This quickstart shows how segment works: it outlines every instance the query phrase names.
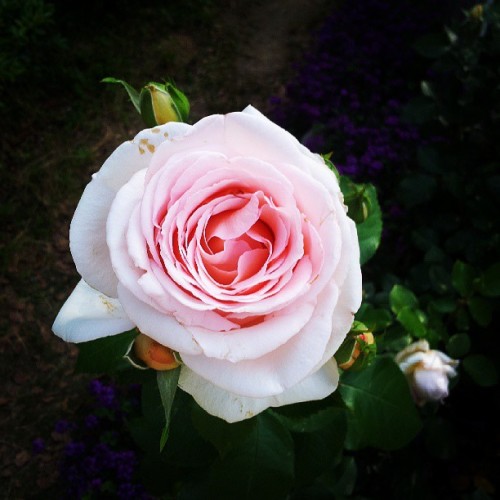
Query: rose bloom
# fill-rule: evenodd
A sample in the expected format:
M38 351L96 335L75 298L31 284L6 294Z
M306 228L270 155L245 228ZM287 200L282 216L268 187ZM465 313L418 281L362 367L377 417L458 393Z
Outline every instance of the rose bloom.
M361 300L361 276L356 225L348 218L336 177L320 157L307 150L294 137L249 106L242 112L209 116L192 126L173 122L140 132L134 139L119 146L87 185L71 222L70 247L77 269L82 278L56 318L53 332L69 342L84 342L138 328L142 333L178 353L182 363L179 386L193 397L207 412L231 422L249 418L269 407L324 398L336 389L339 375L333 355L347 335Z

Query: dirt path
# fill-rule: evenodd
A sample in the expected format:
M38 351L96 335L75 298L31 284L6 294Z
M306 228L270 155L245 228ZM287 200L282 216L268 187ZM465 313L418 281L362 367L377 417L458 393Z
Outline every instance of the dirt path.
M282 95L286 84L294 73L293 63L298 61L310 41L310 34L332 8L333 0L263 0L243 1L233 0L214 25L216 45L201 70L203 81L203 72L212 70L215 65L216 72L211 74L209 80L216 78L217 87L211 96L193 96L196 118L210 113L234 111L251 104L265 112L269 107L269 98L273 95ZM222 64L224 71L223 78L217 78L217 66Z

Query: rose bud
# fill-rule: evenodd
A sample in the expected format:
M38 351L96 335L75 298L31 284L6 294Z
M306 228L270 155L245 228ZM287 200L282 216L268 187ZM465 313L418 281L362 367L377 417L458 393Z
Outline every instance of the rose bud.
M370 331L366 331L353 337L354 343L351 345L353 346L352 351L348 360L338 365L342 370L348 370L353 366L356 361L362 362L363 366L365 357L368 360L370 353L372 349L367 347L375 344L374 336Z
M162 371L169 370L177 368L180 364L177 360L172 350L164 346L153 339L141 333L135 340L134 347L134 355L149 367L155 370Z
M430 349L427 340L421 340L408 346L397 354L395 359L400 368L407 377L414 399L417 404L422 405L429 401L440 401L448 396L448 389L449 379L457 375L455 368L459 363L440 351Z
M189 110L189 102L184 94L170 83L162 84L151 82L142 89L140 96L140 112L146 124L151 127L164 124L170 122L183 122L187 121Z

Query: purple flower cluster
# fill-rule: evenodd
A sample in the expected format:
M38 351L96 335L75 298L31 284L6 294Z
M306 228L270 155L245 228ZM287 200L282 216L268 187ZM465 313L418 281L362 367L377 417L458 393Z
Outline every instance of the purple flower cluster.
M55 428L57 433L67 434L68 441L65 446L61 466L61 479L65 486L67 498L76 499L106 495L125 500L130 499L150 499L142 485L138 484L135 477L138 464L138 457L132 443L128 441L125 425L125 419L137 403L136 386L125 390L95 378L89 385L89 391L93 398L93 402L79 424L70 424L64 421L57 422Z
M315 45L299 67L297 78L287 86L287 97L283 100L275 97L271 101L274 105L274 119L293 132L313 151L325 153L333 150L332 160L342 173L365 180L377 179L381 172L392 166L404 166L413 160L418 134L414 127L401 121L400 117L402 109L412 92L417 93L418 89L409 87L408 82L418 81L418 61L411 46L413 41L428 30L432 19L438 18L444 7L408 0L367 0L358 3L345 2L330 15L315 39Z

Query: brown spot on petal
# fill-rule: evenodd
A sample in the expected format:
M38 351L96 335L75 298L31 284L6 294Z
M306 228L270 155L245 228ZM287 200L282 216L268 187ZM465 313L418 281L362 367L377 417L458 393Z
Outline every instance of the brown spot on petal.
M154 128L150 131L153 133L160 133L161 130L158 128Z
M104 295L100 295L99 297L101 301L106 308L108 313L110 313L110 314L114 312L116 308Z

